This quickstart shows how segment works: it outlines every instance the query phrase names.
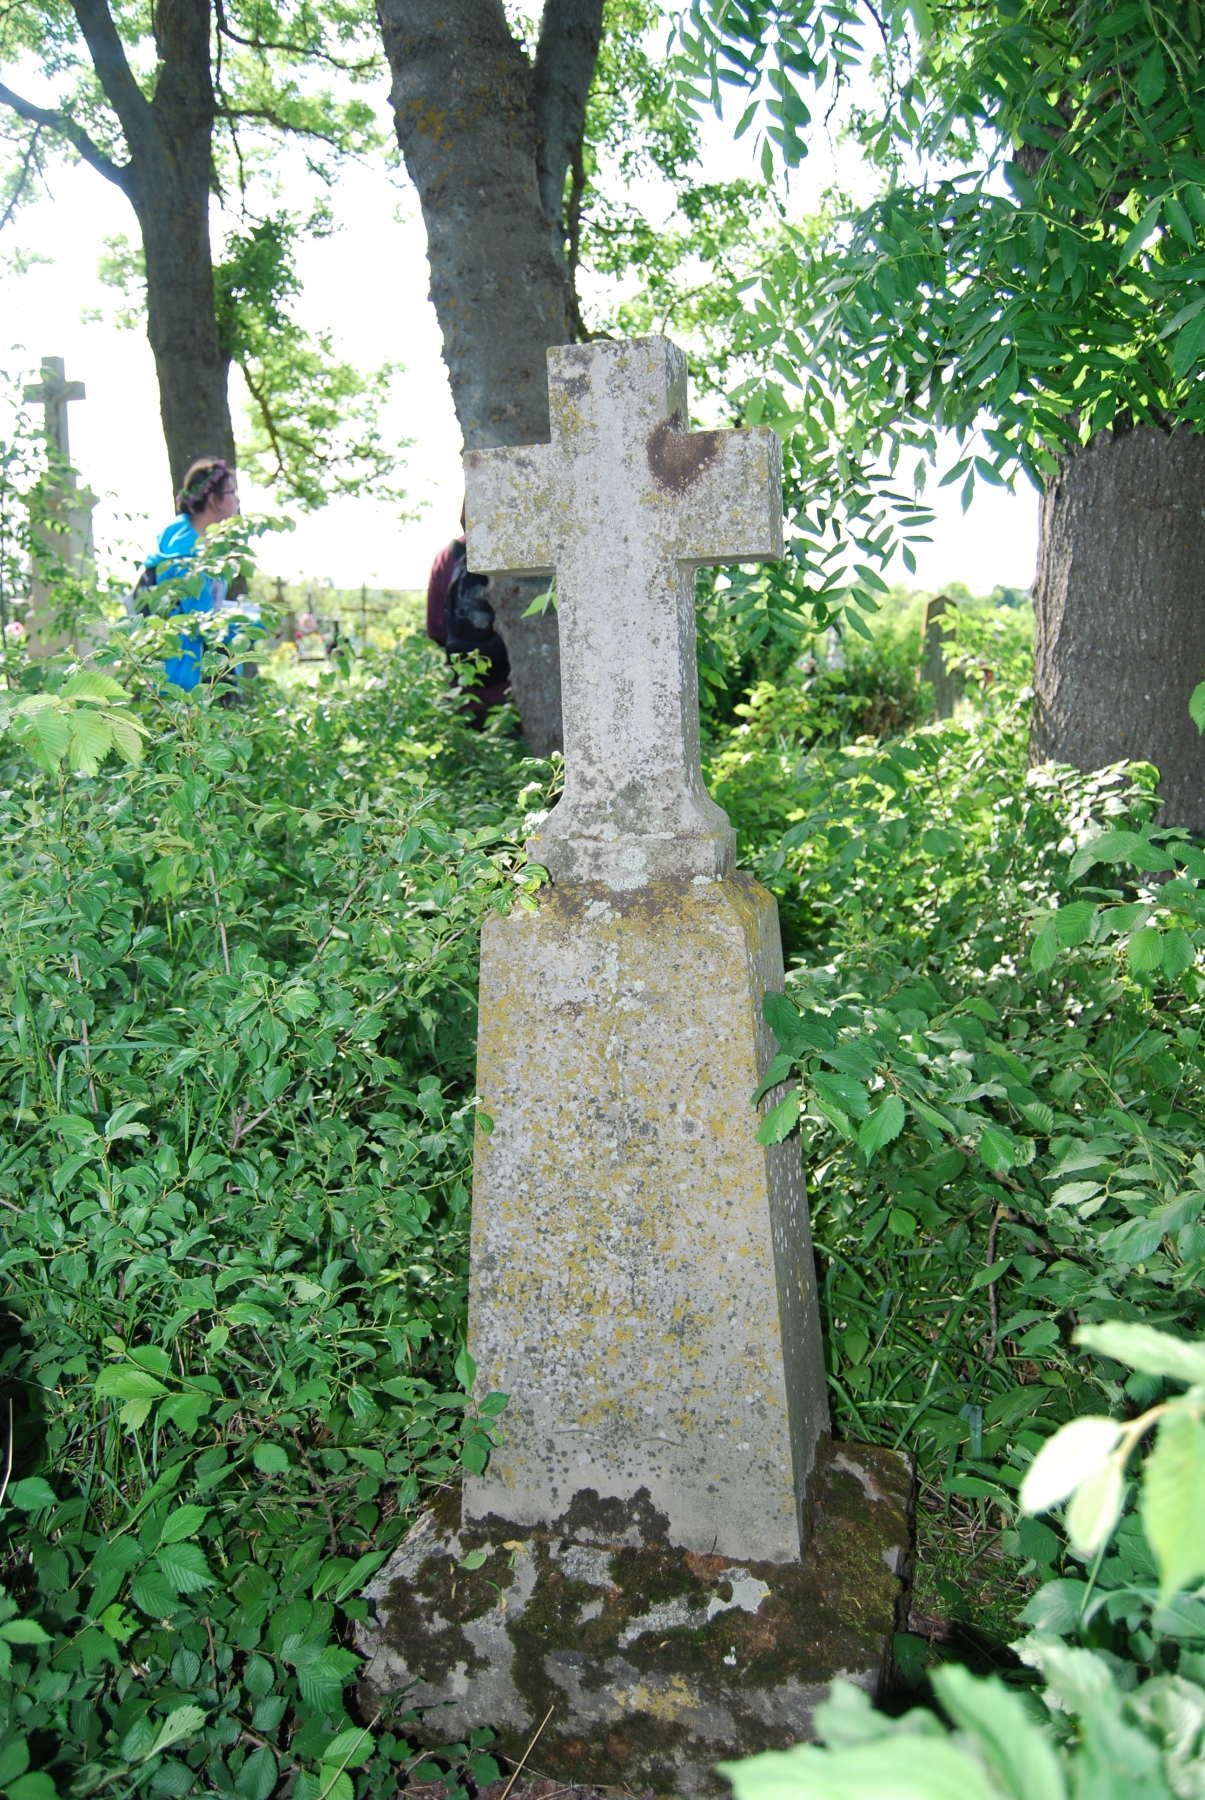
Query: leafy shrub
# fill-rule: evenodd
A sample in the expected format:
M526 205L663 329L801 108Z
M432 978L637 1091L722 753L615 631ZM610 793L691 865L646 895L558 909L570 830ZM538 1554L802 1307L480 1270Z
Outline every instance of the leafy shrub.
M1187 1589L1205 1574L1200 1482L1205 1438L1205 1347L1144 1326L1116 1323L1082 1330L1080 1340L1147 1377L1185 1382L1189 1389L1131 1423L1078 1417L1046 1443L1026 1476L1021 1501L1033 1513L1070 1498L1066 1525L1073 1545L1097 1557L1090 1582L1048 1581L1022 1616L1037 1628L1015 1646L1022 1662L1045 1679L1042 1703L952 1664L935 1672L934 1685L954 1735L931 1712L917 1708L895 1721L875 1712L864 1692L838 1681L816 1718L825 1749L807 1745L722 1766L740 1800L873 1800L887 1794L921 1800L1065 1800L1068 1793L1119 1800L1138 1794L1157 1800L1197 1796L1205 1786L1205 1603ZM1149 1673L1102 1650L1064 1641L1088 1636L1098 1614L1123 1623L1148 1642L1137 1646L1139 1665L1151 1658L1149 1626L1164 1633L1164 1654ZM1143 1470L1142 1516L1146 1531L1131 1529L1101 1564L1124 1500L1126 1459L1156 1418L1160 1437Z
M531 883L502 804L469 800L477 823L452 829L452 804L428 781L431 765L481 757L497 788L523 781L515 745L476 738L446 709L437 665L418 645L285 703L267 683L241 695L215 680L187 700L163 692L151 655L168 625L155 619L110 639L106 670L67 682L47 669L33 718L61 723L66 739L34 744L48 773L33 778L16 741L0 777L0 1112L6 1334L0 1371L13 1407L15 1467L0 1551L9 1598L0 1604L0 1787L14 1800L97 1792L268 1796L287 1778L295 1800L392 1791L410 1748L387 1719L367 1734L344 1710L344 1690L360 1664L347 1639L363 1583L398 1539L421 1488L484 1464L498 1396L473 1409L463 1330L477 927L484 909L523 900ZM72 719L116 700L104 683L130 697L146 756L94 772L108 745L72 755ZM493 1759L467 1745L452 1755L489 1778Z

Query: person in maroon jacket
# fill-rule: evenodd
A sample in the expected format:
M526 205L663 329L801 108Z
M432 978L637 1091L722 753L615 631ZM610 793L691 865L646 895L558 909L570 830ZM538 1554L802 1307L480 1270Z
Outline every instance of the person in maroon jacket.
M474 653L485 656L490 664L480 684L466 689L466 708L478 723L483 723L489 712L504 702L509 692L509 661L488 597L489 578L472 574L467 568L463 508L461 534L435 556L428 583L426 634L452 657Z

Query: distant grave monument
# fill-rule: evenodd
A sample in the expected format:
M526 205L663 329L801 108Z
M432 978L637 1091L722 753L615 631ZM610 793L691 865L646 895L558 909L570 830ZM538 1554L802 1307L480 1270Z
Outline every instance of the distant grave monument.
M32 558L30 600L26 621L29 654L38 659L63 649L72 639L58 619L61 575L85 579L94 561L92 513L97 497L80 487L70 461L67 408L71 402L85 398L84 382L66 379L64 358L51 356L42 358L40 382L24 388L24 400L43 405L43 431L53 459L48 479L44 521L35 527L36 548Z
M964 690L964 680L961 668L947 664L947 646L954 642L954 632L947 628L954 623L957 612L957 604L946 596L938 596L926 602L921 627L921 678L932 686L937 718L951 718Z
M477 1134L468 1335L480 1390L510 1395L488 1468L423 1516L369 1590L378 1622L364 1631L369 1698L411 1682L432 1744L490 1724L514 1758L544 1720L535 1767L563 1778L693 1794L724 1789L710 1767L718 1757L798 1741L834 1673L878 1685L889 1652L908 1531L909 1470L883 1450L831 1453L815 1276L799 1144L759 1145L752 1096L775 1049L761 1003L784 979L774 898L735 867L735 833L702 784L693 613L696 568L782 556L780 445L770 430L689 431L685 357L668 340L653 338L550 350L551 443L466 456L468 562L475 571L557 578L565 729L565 792L527 847L553 878L535 910L487 920L482 941L478 1090L491 1129Z

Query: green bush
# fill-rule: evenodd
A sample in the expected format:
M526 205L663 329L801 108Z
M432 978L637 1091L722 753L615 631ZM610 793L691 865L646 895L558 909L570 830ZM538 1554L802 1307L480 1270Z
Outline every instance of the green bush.
M287 1778L295 1800L392 1790L410 1748L387 1719L366 1735L345 1712L343 1692L359 1666L347 1635L364 1610L358 1591L401 1534L420 1489L485 1463L498 1395L473 1408L463 1334L477 933L484 909L531 901L511 810L527 769L511 740L474 735L447 709L439 664L418 644L284 700L267 682L243 693L216 679L187 700L163 691L150 652L167 627L154 620L110 641L104 674L38 671L42 691L10 706L0 789L0 1204L5 1210L3 1383L13 1411L14 1467L0 1550L7 1593L0 1629L0 1790L17 1800L61 1794L221 1792L264 1800ZM493 1759L467 1745L451 1755L488 1779ZM430 781L440 768L465 777L453 802ZM108 722L128 715L139 728L122 742Z
M1117 1323L1082 1331L1079 1339L1146 1377L1189 1385L1129 1425L1082 1416L1063 1428L1043 1448L1026 1477L1021 1499L1029 1512L1068 1500L1067 1527L1073 1544L1096 1557L1089 1582L1051 1581L1042 1587L1022 1616L1036 1628L1015 1645L1022 1663L1046 1681L1044 1693L1010 1691L998 1678L980 1681L953 1664L935 1672L934 1686L953 1733L929 1710L915 1709L895 1721L875 1712L865 1692L839 1681L816 1717L824 1749L808 1745L723 1766L740 1800L1002 1800L1066 1800L1069 1794L1100 1800L1188 1800L1205 1790L1205 1602L1192 1590L1205 1574L1205 1534L1202 1530L1201 1471L1205 1464L1205 1347L1144 1326ZM1129 1662L1086 1643L1098 1618L1124 1622L1133 1635L1160 1631L1171 1654L1148 1672L1151 1647ZM1111 1557L1103 1558L1124 1500L1126 1464L1133 1448L1156 1422L1159 1436L1142 1474L1142 1529L1131 1515Z

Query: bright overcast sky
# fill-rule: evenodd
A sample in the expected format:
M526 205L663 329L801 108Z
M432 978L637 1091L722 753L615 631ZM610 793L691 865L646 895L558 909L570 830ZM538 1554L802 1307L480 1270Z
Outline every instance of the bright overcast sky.
M390 429L414 442L407 454L407 487L418 517L400 522L394 508L368 501L337 500L317 515L299 515L294 533L265 540L261 565L272 576L405 588L424 586L433 553L455 533L461 500L460 437L441 356L439 329L428 296L425 236L414 190L382 165L349 168L331 197L341 229L332 237L300 246L299 265L305 288L296 312L307 328L332 330L337 353L367 369L391 359L405 363L386 421ZM72 458L100 502L95 515L98 546L126 546L132 564L171 516L171 499L152 358L143 331L83 321L89 308L111 318L120 299L95 274L106 236L137 236L132 211L119 191L86 166L53 169L50 194L21 213L0 249L34 251L53 259L1 284L0 366L15 370L48 354L65 356L68 376L86 382L87 398L69 408ZM1017 496L982 488L964 517L954 488L939 491L932 547L919 553L915 585L931 590L960 579L976 592L1030 585L1035 569L1038 498L1022 479ZM732 145L723 126L707 130L706 179L752 173L745 144ZM818 192L832 177L834 159L822 143L805 174L806 187ZM313 185L298 180L295 198L286 177L283 202L307 208ZM243 483L245 508L279 510ZM232 409L242 409L241 376L231 373Z

